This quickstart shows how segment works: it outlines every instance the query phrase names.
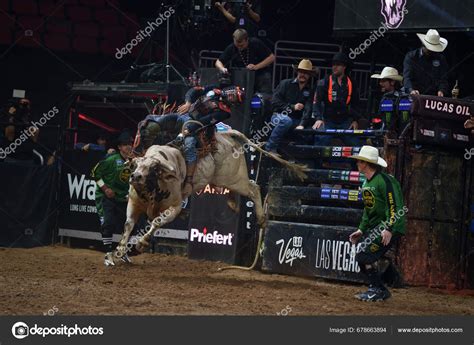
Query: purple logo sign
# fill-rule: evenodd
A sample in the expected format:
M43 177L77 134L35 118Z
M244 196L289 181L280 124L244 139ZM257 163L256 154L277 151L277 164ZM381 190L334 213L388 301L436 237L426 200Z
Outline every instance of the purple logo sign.
M396 29L400 26L404 19L404 16L407 12L405 8L406 6L407 0L381 0L382 7L381 12L385 19L385 23L388 28L392 29Z

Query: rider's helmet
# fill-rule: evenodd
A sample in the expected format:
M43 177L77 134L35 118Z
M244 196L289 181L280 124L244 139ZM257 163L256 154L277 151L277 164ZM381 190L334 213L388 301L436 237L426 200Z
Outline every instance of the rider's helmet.
M245 90L241 88L238 86L231 86L233 87L228 87L223 89L222 92L222 98L229 103L233 105L243 104L245 97Z

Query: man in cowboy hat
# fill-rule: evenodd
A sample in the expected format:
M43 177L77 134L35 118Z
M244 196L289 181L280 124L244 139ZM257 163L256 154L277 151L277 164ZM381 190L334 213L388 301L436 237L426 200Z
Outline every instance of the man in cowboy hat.
M378 111L379 115L383 119L383 123L387 126L389 130L394 130L398 127L403 127L408 120L409 116L407 109L401 110L410 104L409 99L409 95L401 91L401 84L403 77L399 75L397 69L386 66L380 74L373 74L370 78L379 80L379 85L383 94L380 103ZM372 120L373 125L375 120L381 120L378 116ZM403 106L399 107L401 103Z
M384 93L394 92L400 89L403 78L400 74L399 76L397 69L387 66L382 70L381 74L374 74L370 77L373 79L378 79L381 90Z
M279 143L288 131L296 128L303 129L309 119L311 114L313 93L310 86L310 80L312 76L316 75L317 69L313 67L311 61L303 58L297 66L293 66L297 74L295 79L288 79L281 81L273 95L272 102L272 106L274 114L271 121L275 126L266 145L266 149L272 152L276 152Z
M377 148L370 146L363 146L358 154L350 157L357 160L358 171L365 175L366 180L362 186L362 194L364 205L362 220L357 230L350 235L349 240L354 244L358 243L364 234L364 239L357 248L356 260L361 270L367 277L369 281L369 287L367 292L358 294L354 297L363 301L381 301L391 297L390 293L383 283L379 272L377 263L383 256L405 232L405 214L409 211L403 204L403 196L399 182L392 176L382 172L381 168L387 167L386 161L380 157Z
M97 184L95 196L97 211L100 218L103 245L104 245L106 254L104 260L105 266L114 266L113 255L112 237L114 233L121 233L126 219L127 198L129 187L129 178L131 174L131 170L125 163L127 159L131 157L133 137L125 130L118 138L118 152L108 156L94 167L91 174ZM128 256L126 255L121 259L124 261L129 261Z
M346 54L341 52L334 55L332 62L332 73L318 82L313 102L313 116L316 120L312 128L317 130L334 129L358 129L358 121L360 116L357 110L359 99L358 91L356 86L348 75L348 70L352 62ZM328 146L332 137L325 135L317 135L315 138L315 145L320 146ZM352 137L348 137L343 139L347 145L357 146L356 140Z
M407 53L404 60L404 84L405 92L415 95L422 94L443 97L448 94L448 64L442 52L446 49L448 42L446 39L441 37L437 30L431 29L425 34L417 34L422 43L422 47Z

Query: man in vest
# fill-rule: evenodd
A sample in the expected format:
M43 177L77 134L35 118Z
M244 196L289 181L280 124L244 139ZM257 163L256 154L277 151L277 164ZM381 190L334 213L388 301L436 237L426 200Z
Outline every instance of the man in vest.
M348 75L348 68L350 64L350 60L346 54L338 53L333 57L332 64L332 74L319 81L315 93L313 103L313 116L316 120L312 128L316 130L335 129L350 129L357 130L360 116L357 110L359 100L359 96L357 88L355 84ZM330 146L331 137L327 135L315 135L315 146ZM347 137L343 139L346 145L357 146L357 141L355 137Z
M382 121L385 125L385 129L394 132L400 132L409 121L409 110L412 102L409 99L409 95L401 91L401 84L403 77L399 75L397 69L390 67L385 67L380 74L375 74L370 77L373 79L378 79L381 90L383 94L379 108L379 116L382 118L376 118L372 119L373 122L377 120Z
M403 196L399 182L392 176L382 172L381 168L387 167L386 161L380 157L377 148L370 146L363 146L358 154L350 157L357 160L357 169L366 176L366 180L362 186L362 194L364 205L362 220L357 230L350 235L349 240L355 245L364 234L364 240L360 242L356 256L356 260L360 266L361 272L367 276L370 285L367 292L355 295L356 298L362 301L382 301L392 296L383 283L379 272L377 263L384 255L405 233L405 216L408 210L404 205Z
M430 29L426 34L417 34L423 45L422 47L407 53L404 60L404 84L405 92L415 95L423 94L443 97L448 95L448 65L446 59L442 53L446 49L448 42L446 39L441 37L437 30Z

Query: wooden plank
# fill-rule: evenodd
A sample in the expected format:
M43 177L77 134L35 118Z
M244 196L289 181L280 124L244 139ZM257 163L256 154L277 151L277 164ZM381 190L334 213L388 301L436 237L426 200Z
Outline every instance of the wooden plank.
M318 221L327 222L334 222L335 224L354 225L358 225L362 216L362 210L337 207L313 206L303 205L299 206L285 205L272 205L270 204L268 209L269 215L284 219L287 218L298 219L302 222L307 221L305 222L317 223Z
M365 177L357 171L345 170L338 170L316 169L311 169L306 172L307 176L304 182L305 184L323 182L328 182L349 184L360 185L365 181ZM295 177L286 169L285 169L281 171L282 173L282 178L287 182L293 182L297 183L300 181Z
M359 190L341 189L330 188L310 187L286 186L282 186L280 187L272 187L269 192L270 196L273 200L284 199L292 199L310 201L320 200L329 201L345 201L355 205L356 206L360 206L363 204L361 195Z

